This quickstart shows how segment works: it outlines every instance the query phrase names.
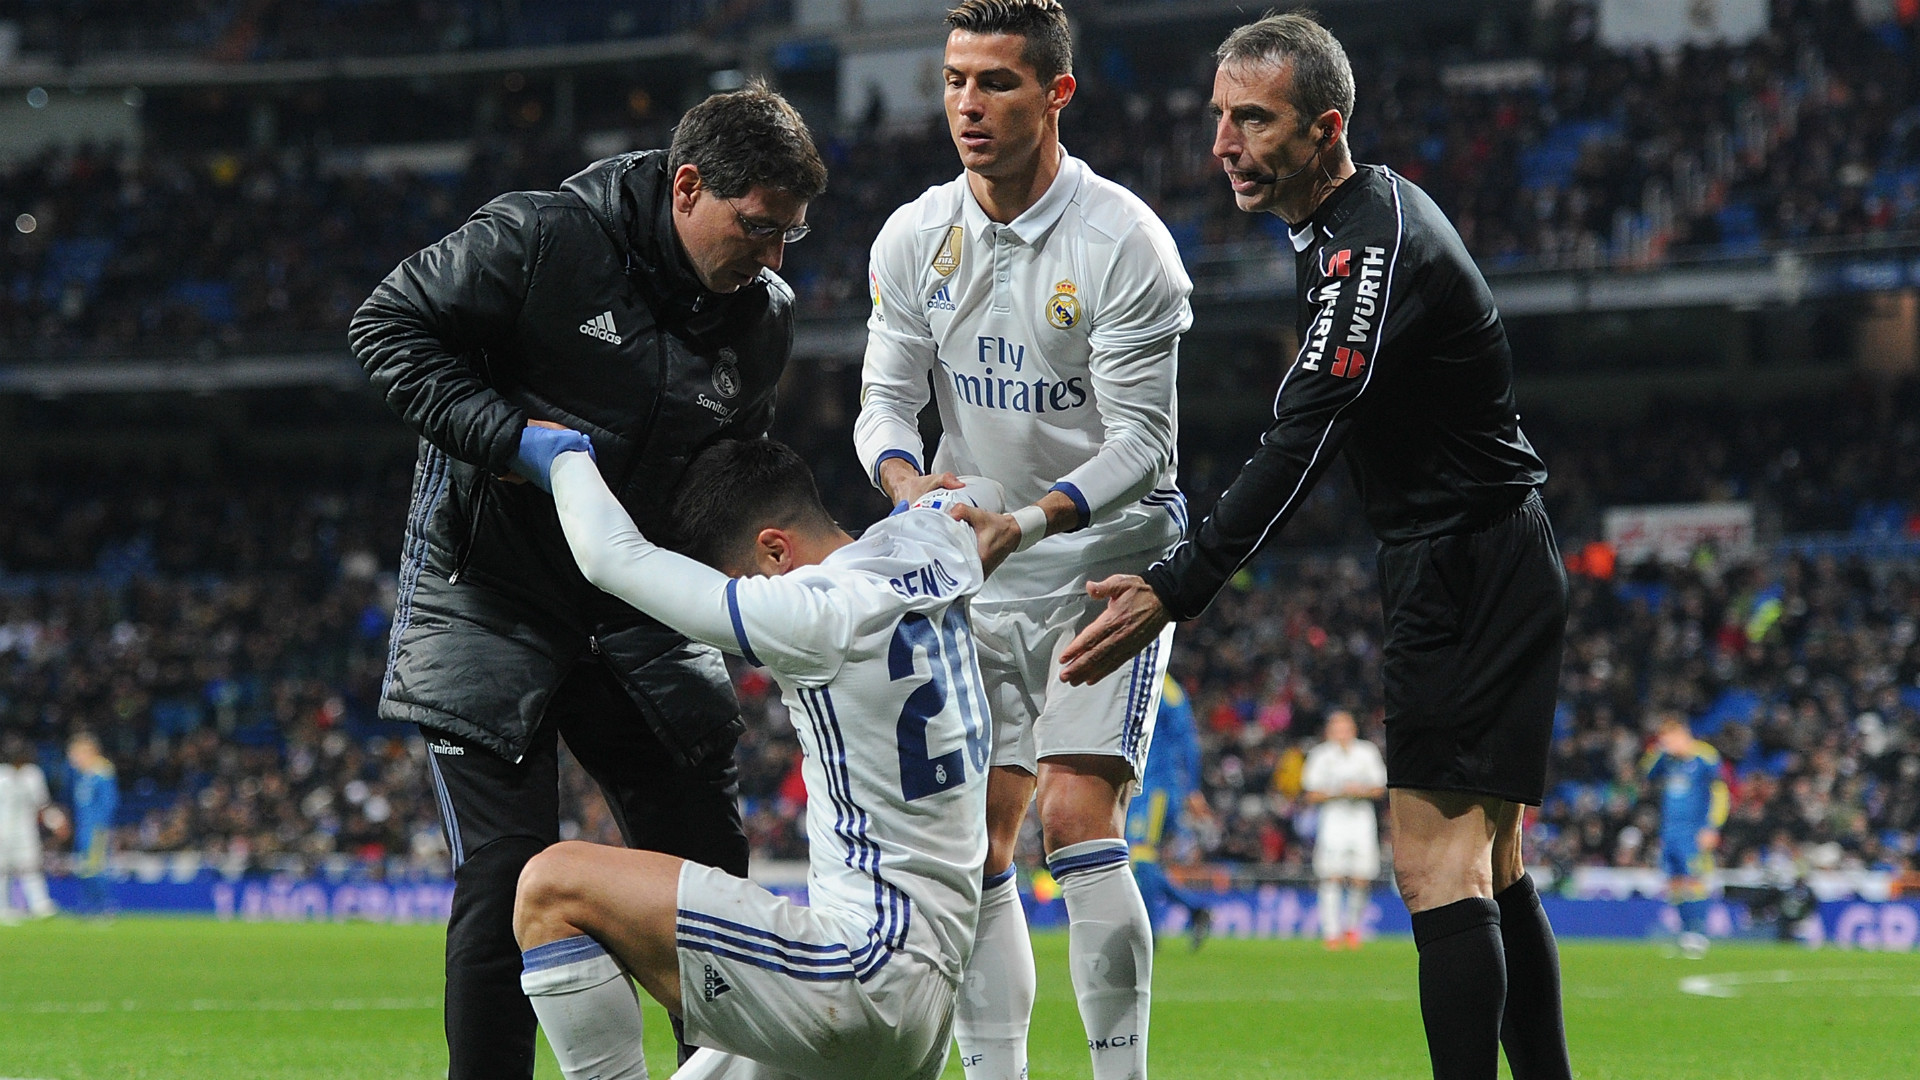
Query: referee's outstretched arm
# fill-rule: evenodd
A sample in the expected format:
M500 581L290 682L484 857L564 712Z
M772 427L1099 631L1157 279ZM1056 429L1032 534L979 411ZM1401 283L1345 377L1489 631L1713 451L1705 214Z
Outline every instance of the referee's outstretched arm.
M1355 424L1393 376L1393 343L1411 319L1410 306L1403 301L1404 284L1393 280L1401 240L1397 230L1384 236L1341 237L1340 246L1355 251L1353 276L1332 279L1321 291L1337 290L1332 303L1321 307L1275 397L1274 422L1263 435L1258 448L1189 539L1143 575L1174 619L1196 618L1231 577L1285 526L1339 453ZM1362 263L1362 250L1375 262Z
M1342 230L1337 245L1351 261L1348 276L1330 278L1309 299L1320 306L1275 397L1274 419L1251 458L1192 534L1141 577L1121 576L1088 585L1090 593L1108 598L1110 609L1072 641L1063 654L1062 680L1074 683L1097 682L1146 645L1167 621L1199 616L1229 579L1283 528L1333 461L1373 402L1391 390L1396 345L1417 321L1418 305L1409 302L1410 285L1396 274L1405 233L1398 215L1379 226L1357 221Z

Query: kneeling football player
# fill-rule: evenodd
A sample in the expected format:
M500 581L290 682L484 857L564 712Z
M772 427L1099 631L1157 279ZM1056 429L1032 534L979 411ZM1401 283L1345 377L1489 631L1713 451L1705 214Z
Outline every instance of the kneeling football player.
M575 843L554 845L533 859L520 877L514 928L524 952L523 986L568 1080L644 1078L640 1009L627 974L685 1024L687 1042L703 1047L674 1075L689 1078L932 1078L945 1066L957 988L972 950L985 846L985 779L991 736L966 603L986 578L972 529L938 506L905 508L853 539L827 516L806 463L785 446L765 440L717 443L692 462L672 507L672 528L685 555L659 548L642 536L605 484L576 433L554 432L550 483L568 542L587 579L688 636L770 668L783 693L803 751L810 851L807 907L788 901L745 879L661 853ZM940 491L938 502L992 497Z

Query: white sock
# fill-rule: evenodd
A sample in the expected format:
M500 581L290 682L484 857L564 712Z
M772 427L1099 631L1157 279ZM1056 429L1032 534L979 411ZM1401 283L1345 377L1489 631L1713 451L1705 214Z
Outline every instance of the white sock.
M635 991L611 956L591 937L576 935L524 951L521 985L529 999L566 1080L647 1080L648 1074L642 1050L642 1015Z
M1027 1075L1027 1041L1036 991L1036 975L1030 935L1012 866L1001 875L988 881L982 892L975 943L955 1010L954 1030L967 1080L1023 1080Z
M1357 933L1362 930L1365 918L1365 914L1370 898L1370 887L1348 883L1346 887L1345 929L1350 932Z
M1048 855L1048 868L1059 883L1069 916L1069 954L1071 975L1092 1058L1094 1080L1145 1080L1151 993L1152 943L1150 919L1128 861L1128 850L1124 841L1114 837L1066 846Z
M1319 883L1317 911L1322 938L1326 941L1333 941L1339 937L1341 930L1341 885L1337 879L1324 879Z
M37 916L54 914L55 906L50 898L44 874L37 872L29 872L21 876L21 884L28 911Z

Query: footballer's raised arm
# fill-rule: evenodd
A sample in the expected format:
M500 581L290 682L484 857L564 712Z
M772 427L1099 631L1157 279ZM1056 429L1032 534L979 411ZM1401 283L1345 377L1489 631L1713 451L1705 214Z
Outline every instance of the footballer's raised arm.
M655 545L643 536L606 484L593 460L585 453L571 452L557 455L551 467L552 490L565 538L578 566L591 584L625 601L691 639L739 654L727 608L726 592L730 579L718 570Z
M557 455L551 469L552 490L568 546L587 580L689 638L779 670L805 683L829 681L845 655L850 620L834 596L784 578L733 578L705 564L653 544L640 533L586 453L571 452Z

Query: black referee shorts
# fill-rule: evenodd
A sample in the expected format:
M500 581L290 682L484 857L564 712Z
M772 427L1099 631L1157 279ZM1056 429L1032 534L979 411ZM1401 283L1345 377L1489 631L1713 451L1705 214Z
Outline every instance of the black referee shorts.
M1389 786L1480 794L1538 806L1543 799L1568 608L1567 579L1542 500L1536 491L1509 514L1474 532L1381 546L1378 563L1386 629L1382 671L1386 703L1386 761Z

